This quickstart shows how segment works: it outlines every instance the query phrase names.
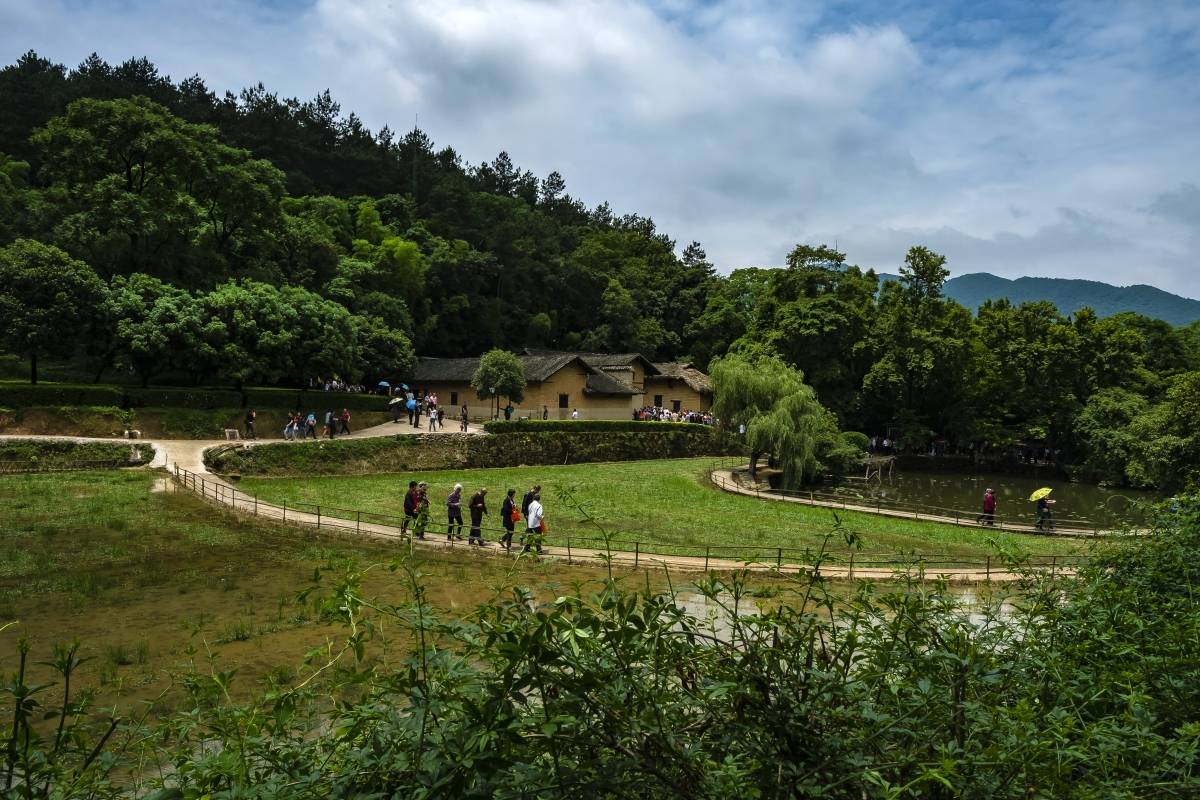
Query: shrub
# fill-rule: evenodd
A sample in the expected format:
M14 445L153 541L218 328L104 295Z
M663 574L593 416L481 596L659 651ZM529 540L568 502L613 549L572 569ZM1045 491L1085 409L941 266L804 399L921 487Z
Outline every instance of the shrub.
M130 388L126 390L127 404L132 407L186 408L193 409L237 408L242 406L243 400L242 393L235 390L181 387L151 387L149 388Z
M526 432L530 433L559 431L564 432L635 432L639 433L685 431L712 431L711 426L692 423L682 423L655 421L613 420L534 420L497 420L485 422L483 427L487 432L496 434Z
M0 406L16 409L38 406L122 406L124 402L124 391L119 387L103 385L48 383L33 385L21 383L0 382Z

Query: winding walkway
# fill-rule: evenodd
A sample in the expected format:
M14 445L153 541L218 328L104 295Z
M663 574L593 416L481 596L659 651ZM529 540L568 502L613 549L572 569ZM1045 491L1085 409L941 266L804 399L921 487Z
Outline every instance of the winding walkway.
M208 502L239 513L278 523L404 542L405 546L456 550L476 549L462 542L449 542L435 534L425 540L414 540L395 525L359 518L332 517L269 503L241 491L223 477L210 472L204 462L204 452L211 447L232 444L226 440L191 440L145 439L140 442L155 447L155 455L148 467L168 470L176 488L194 492ZM615 565L637 568L664 568L688 572L749 570L792 574L817 571L827 578L887 580L904 573L930 580L941 579L954 583L1013 582L1025 576L999 567L924 566L920 563L879 566L855 566L851 563L825 563L818 565L782 562L782 558L768 561L748 561L725 558L658 554L639 550L632 552L563 545L552 536L547 542L547 555L571 562L598 564L610 558ZM384 423L345 436L354 439L425 433L403 423ZM106 438L59 436L3 435L0 439L52 439L76 441L125 441ZM494 545L478 549L481 553L510 557L514 556ZM1070 574L1070 567L1046 567L1062 574ZM480 427L472 426L467 433L482 434ZM311 441L291 444L298 447L311 446ZM460 433L455 426L441 434ZM263 440L259 443L275 443L281 440ZM256 442L242 442L248 446L256 446Z
M1055 524L1053 529L1046 531L1036 528L1033 524L1002 522L983 528L972 519L972 514L950 516L913 510L890 508L884 506L856 504L853 500L838 501L805 497L801 494L786 495L776 492L765 492L741 485L735 478L732 470L720 469L711 471L710 476L712 483L727 492L760 499L796 503L804 505L910 520L932 522L976 529L1001 531L1036 536L1046 536L1076 538L1103 538L1114 535L1115 532L1096 528L1072 527L1069 522Z

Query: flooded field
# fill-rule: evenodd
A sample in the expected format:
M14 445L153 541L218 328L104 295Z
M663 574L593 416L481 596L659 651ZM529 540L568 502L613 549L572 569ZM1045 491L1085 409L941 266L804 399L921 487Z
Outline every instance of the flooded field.
M867 481L848 478L830 490L845 498L879 501L884 505L899 504L956 511L968 516L979 513L986 488L993 488L997 496L997 514L1005 519L1029 521L1033 516L1035 504L1028 500L1031 493L1041 487L1052 487L1055 519L1065 524L1091 523L1104 528L1119 528L1124 525L1138 526L1145 522L1144 505L1160 499L1151 492L1126 489L1112 489L1094 485L1045 478L1007 475L904 472L896 471L890 474L886 470L880 478Z
M236 668L234 694L248 695L270 682L296 680L306 651L345 639L346 630L321 613L322 590L300 600L299 593L314 584L314 570L321 570L325 586L349 569L388 564L400 551L394 543L316 535L313 531L253 524L224 513L186 493L176 493L150 472L84 472L46 475L0 476L0 624L13 623L0 634L0 669L9 672L16 667L18 639L30 640L33 677L45 677L53 644L79 640L81 655L90 659L80 670L80 686L97 690L97 703L127 708L163 696L158 707L167 709L183 675ZM431 604L450 615L465 616L479 603L519 585L546 597L598 583L606 574L599 568L497 559L464 548L451 554L419 555L416 561ZM407 576L378 567L368 571L362 593L389 605L409 603L413 594ZM371 656L399 660L408 650L408 640L399 636Z

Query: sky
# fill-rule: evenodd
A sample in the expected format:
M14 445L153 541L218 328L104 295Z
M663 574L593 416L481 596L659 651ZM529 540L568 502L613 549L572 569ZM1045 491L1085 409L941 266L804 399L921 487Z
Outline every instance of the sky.
M64 0L0 0L0 60L8 64L29 49L73 67L94 51L111 63L145 55L176 81L197 73L217 92L262 83L282 95L308 99L325 89L372 128L411 129L415 118L438 146L451 145L470 163L492 160L501 150L540 177L559 170L570 193L592 207L607 200L616 212L648 215L682 246L699 240L722 273L743 266L778 266L796 243L837 245L852 263L896 273L909 246L921 243L946 255L952 275L974 272L1095 279L1122 285L1143 283L1200 298L1200 4L1194 0L1023 2L660 0Z

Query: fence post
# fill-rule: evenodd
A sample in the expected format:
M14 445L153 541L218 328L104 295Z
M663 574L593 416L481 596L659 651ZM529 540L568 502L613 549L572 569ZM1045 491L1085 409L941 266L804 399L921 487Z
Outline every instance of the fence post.
M321 524L321 514L320 505L316 506L317 528L319 531Z
M361 509L356 512L356 533L361 533Z
M777 547L777 567L781 567L782 561L782 547Z
M254 505L254 515L257 516L258 514L258 500L257 495L253 495Z
M638 567L640 552L640 542L635 541L635 561L634 565L635 569Z
M202 498L206 497L206 484L205 479L201 478L201 488Z
M848 579L853 581L854 571L854 558L855 554L854 550L851 550L850 555L849 568Z
M706 545L705 554L705 571L707 574L709 567L709 562L711 545Z
M989 554L986 558L986 580L990 583L990 564L991 558Z
M282 521L286 523L286 501L282 501Z
M572 562L572 558L571 539L569 535L567 537L568 561L570 565Z
M1056 568L1057 556L1052 556L1052 577L1056 576Z

